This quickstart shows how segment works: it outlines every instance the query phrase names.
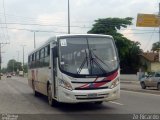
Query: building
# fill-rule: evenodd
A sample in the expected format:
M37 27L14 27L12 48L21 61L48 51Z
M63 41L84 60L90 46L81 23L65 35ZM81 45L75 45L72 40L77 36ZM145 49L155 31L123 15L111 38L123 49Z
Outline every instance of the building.
M160 68L159 55L157 52L146 52L141 54L140 55L140 59L141 67L140 68L142 72L147 72L160 71Z

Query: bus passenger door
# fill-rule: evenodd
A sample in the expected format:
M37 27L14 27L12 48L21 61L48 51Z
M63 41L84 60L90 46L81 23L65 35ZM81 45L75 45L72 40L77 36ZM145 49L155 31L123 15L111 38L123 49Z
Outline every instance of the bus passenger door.
M52 84L53 88L52 91L53 89L53 95L54 93L53 97L56 98L57 98L56 84L57 84L56 80L57 76L57 48L56 45L53 49L52 47L52 62L53 68L52 66L53 70L52 69L53 73L52 71L53 79L53 86Z

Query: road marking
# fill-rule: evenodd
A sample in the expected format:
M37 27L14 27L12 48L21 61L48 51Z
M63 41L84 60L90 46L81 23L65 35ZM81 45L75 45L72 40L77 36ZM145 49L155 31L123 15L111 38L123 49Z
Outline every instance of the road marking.
M148 95L156 96L160 97L160 95L148 93L139 92L133 91L122 90L120 91L133 93L139 94L143 94Z
M117 102L109 101L111 103L119 105L125 105Z

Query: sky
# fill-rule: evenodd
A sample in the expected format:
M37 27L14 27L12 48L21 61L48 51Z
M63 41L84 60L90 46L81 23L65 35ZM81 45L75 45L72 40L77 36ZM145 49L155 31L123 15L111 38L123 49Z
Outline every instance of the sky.
M20 62L23 62L23 45L24 47L24 53L25 57L24 62L26 63L28 54L30 52L34 49L34 36L33 31L38 31L35 33L36 47L37 47L43 43L48 39L54 35L67 33L68 28L67 27L67 22L68 24L67 17L68 13L67 12L68 0L0 0L0 43L9 43L7 44L2 44L2 67L6 67L7 63L10 59L14 59ZM77 33L81 34L87 33L92 27L94 21L100 18L117 17L121 18L130 17L134 18L132 26L128 26L128 28L120 31L124 36L133 41L137 41L141 43L141 47L144 51L148 51L152 48L152 43L159 41L158 32L158 28L147 27L143 28L139 27L136 27L136 21L138 12L139 13L154 14L158 14L160 0L70 0L70 11L71 29L71 33L75 34Z

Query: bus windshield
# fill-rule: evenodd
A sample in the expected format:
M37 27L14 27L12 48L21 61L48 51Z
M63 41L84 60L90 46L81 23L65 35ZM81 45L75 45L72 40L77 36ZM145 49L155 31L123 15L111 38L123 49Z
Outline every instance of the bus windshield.
M115 48L115 46L112 39L108 37L65 37L67 38L59 39L59 64L61 70L75 75L90 75L88 76L102 75L113 71L117 69L118 65L118 60Z

